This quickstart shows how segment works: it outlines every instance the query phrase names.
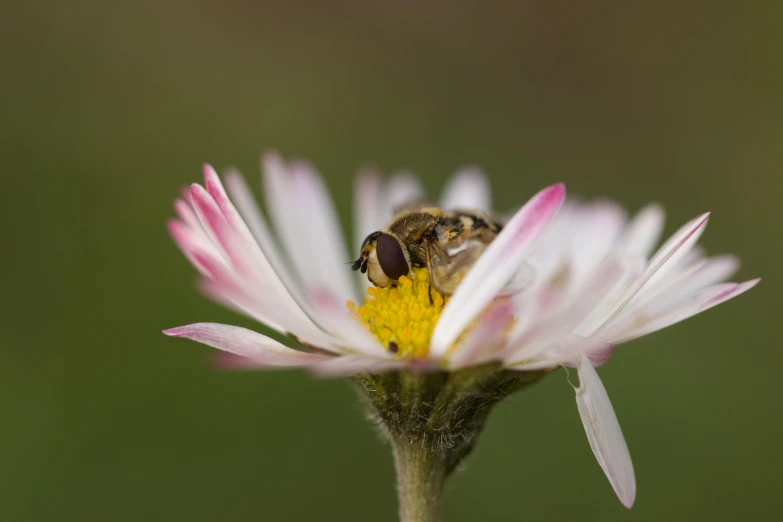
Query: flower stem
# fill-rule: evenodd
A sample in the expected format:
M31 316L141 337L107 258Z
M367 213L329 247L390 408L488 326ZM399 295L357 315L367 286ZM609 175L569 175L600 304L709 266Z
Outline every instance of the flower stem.
M398 439L393 442L393 450L397 479L400 522L438 522L441 496L446 476L446 467L443 456L434 452L428 445Z

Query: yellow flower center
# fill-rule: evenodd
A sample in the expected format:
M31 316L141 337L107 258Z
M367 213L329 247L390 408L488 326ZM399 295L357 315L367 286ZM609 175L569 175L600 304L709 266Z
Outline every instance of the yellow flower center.
M427 355L430 341L434 328L448 298L443 296L428 284L428 271L424 268L414 268L409 276L402 276L396 286L388 288L368 287L364 304L357 307L351 300L346 305L358 316L371 332L382 342L385 347L403 357L415 358Z

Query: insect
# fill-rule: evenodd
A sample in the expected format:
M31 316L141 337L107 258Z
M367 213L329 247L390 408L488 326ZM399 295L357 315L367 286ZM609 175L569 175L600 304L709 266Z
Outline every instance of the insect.
M412 268L427 267L430 285L443 295L449 295L453 293L467 271L502 228L501 224L480 210L444 210L433 206L419 205L400 210L385 229L373 232L367 236L362 245L360 257L351 265L352 270L367 274L370 282L379 287L393 286L402 276L409 274Z

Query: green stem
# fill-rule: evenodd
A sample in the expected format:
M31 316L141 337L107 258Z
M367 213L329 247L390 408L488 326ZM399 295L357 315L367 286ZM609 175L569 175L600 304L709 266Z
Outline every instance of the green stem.
M443 456L433 452L429 445L418 442L410 442L400 439L393 441L393 452L397 476L400 522L437 522L439 518L440 503L446 472L446 467Z

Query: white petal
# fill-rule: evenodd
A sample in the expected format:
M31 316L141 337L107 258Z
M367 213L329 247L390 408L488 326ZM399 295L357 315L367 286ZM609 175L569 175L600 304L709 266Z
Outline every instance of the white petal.
M339 345L347 349L359 351L366 355L373 356L377 358L389 358L394 357L390 352L386 350L379 340L370 333L359 320L352 315L344 302L340 302L325 289L311 291L308 297L315 312L326 321L330 328L329 333L344 342Z
M283 259L257 203L243 176L238 171L231 169L226 172L225 177L226 187L241 215L275 273L278 275L288 290L296 299L299 295L299 291L294 278Z
M373 169L365 169L359 173L354 188L354 250L351 254L351 261L359 256L363 242L367 235L384 227L392 211L386 208L386 202L382 194L383 184L380 173ZM365 289L372 285L365 273L357 272L354 277L359 283L359 288Z
M623 253L635 256L639 256L645 259L650 255L658 241L664 225L665 215L663 208L657 204L650 204L638 212L627 226L618 244L618 250Z
M172 219L167 222L168 230L174 241L185 256L198 271L206 276L212 276L211 266L216 265L221 265L225 268L228 268L228 264L213 243L208 239L203 231L199 232L180 221ZM204 263L203 260L209 260L209 263Z
M597 373L587 357L583 355L578 362L579 387L575 389L579 413L592 450L599 464L605 473L621 502L627 509L633 505L636 494L636 485L633 467L629 452L618 421L607 393Z
M190 228L177 221L173 220L168 223L170 234L184 254L205 278L201 285L207 296L219 303L246 314L269 327L281 332L301 334L306 338L310 337L304 331L308 330L308 323L312 330L316 328L307 320L302 320L294 313L290 313L285 306L270 307L261 302L250 301L245 295L251 294L262 296L274 295L274 291L266 284L239 275L226 261L211 242L202 238ZM311 337L309 342L314 342Z
M351 271L346 263L354 259L348 255L343 232L332 200L322 179L307 163L297 162L291 164L291 177L293 190L298 202L299 210L308 216L308 236L314 256L309 259L308 271L313 271L313 263L317 263L318 267L317 271L322 272L330 284L329 286L335 294L343 299L357 299Z
M492 348L497 348L506 333L514 314L514 305L510 299L502 299L490 305L479 319L477 324L465 335L453 352L448 355L448 369L453 370L473 365L479 360L485 360Z
M584 304L575 311L575 315L582 314L578 324L574 326L573 333L588 338L605 320L616 308L617 304L640 271L640 267L631 260L617 257L606 262L596 273L590 282L585 286L585 290L576 299Z
M285 309L279 306L276 301L268 299L269 289L263 286L249 286L242 281L232 277L231 273L222 273L213 278L209 278L200 282L199 287L202 292L216 302L242 313L273 329L285 334L294 336L303 343L325 349L337 353L345 353L342 349L336 347L336 339L319 328L312 321L299 321L285 313Z
M644 309L636 311L609 328L606 332L601 332L600 337L617 344L637 338L670 326L711 308L743 293L756 285L761 279L756 279L740 283L722 283L702 290L692 297L681 302L675 307L666 310L657 314L649 314Z
M402 368L407 364L401 359L379 359L362 355L346 355L325 360L309 366L308 369L316 375L324 377L335 377L346 376L361 373L381 373Z
M571 272L570 283L574 289L578 289L589 279L596 269L606 258L613 248L626 220L626 214L624 210L612 202L600 202L584 206L579 213L579 229L572 231L569 268Z
M358 257L363 242L367 235L382 228L386 224L384 219L382 191L383 185L380 173L373 169L365 169L359 173L354 186L354 207L355 211L354 232L354 249L352 253L354 258Z
M174 207L182 222L195 231L206 237L206 234L201 223L189 203L183 199L177 199L174 203Z
M688 298L701 289L714 284L724 281L734 273L739 267L739 261L737 257L730 255L720 255L698 262L684 270L665 285L659 285L660 288L652 288L646 291L643 299L635 299L633 305L628 307L627 311L643 308L658 310L678 303L684 298Z
M565 196L565 187L561 184L556 184L543 190L536 195L522 208L515 215L472 267L447 304L433 332L430 353L437 357L445 354L451 345L480 312L492 301L515 274L537 238L559 209Z
M281 242L285 247L290 261L295 267L306 289L327 288L342 299L357 299L350 272L346 264L351 259L346 252L343 235L330 197L320 177L307 165L301 162L293 163L288 168L277 155L266 154L264 158L264 183L266 200Z
M385 215L381 216L384 223L391 220L396 209L413 201L423 200L425 196L424 191L418 179L412 173L406 172L402 172L394 175L388 182L386 190L387 196L387 202L383 209Z
M656 283L666 276L667 271L677 266L679 262L688 254L698 241L706 226L710 213L705 213L687 223L671 236L655 254L641 278L641 287L654 287Z
M490 186L484 174L476 168L472 167L469 167L458 170L449 181L444 189L441 201L441 207L445 209L476 209L491 212L491 205Z
M616 288L623 283L629 270L628 266L619 259L611 259L600 266L595 275L567 305L545 318L538 318L535 324L530 330L521 332L509 344L505 358L508 363L513 365L525 360L550 359L559 364L565 361L574 361L576 353L580 351L591 351L595 342L580 334L585 328L584 323L591 324L593 310L601 310L603 302L614 293ZM606 344L602 339L601 344Z
M265 316L268 325L299 337L317 345L327 336L317 327L291 294L271 266L252 234L227 196L217 175L211 167L205 166L204 174L207 190L195 184L190 189L191 203L209 237L228 263L213 263L210 258L200 259L202 264L211 263L212 269L209 276L215 283L215 290L226 294L226 298L234 300L238 296L249 296L255 306L249 308L246 298L243 306L258 313L258 320Z
M289 348L274 340L261 334L239 327L228 325L212 323L198 323L170 329L163 332L168 336L187 338L236 355L253 359L257 363L272 366L299 366L308 365L327 358L325 355L303 352Z
M708 220L709 213L705 213L687 223L671 236L655 254L642 274L629 288L608 314L604 320L598 323L594 331L584 333L591 336L614 320L634 299L643 299L645 288L651 288L677 266L693 247L703 232Z

